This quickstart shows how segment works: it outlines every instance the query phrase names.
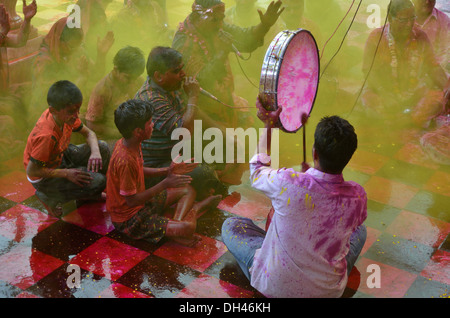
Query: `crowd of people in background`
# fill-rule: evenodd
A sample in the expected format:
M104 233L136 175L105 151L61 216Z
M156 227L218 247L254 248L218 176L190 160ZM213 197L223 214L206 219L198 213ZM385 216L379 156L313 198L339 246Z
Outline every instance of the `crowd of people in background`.
M193 7L191 13L178 25L169 25L167 3L162 0L156 1L126 0L121 9L109 18L105 13L112 0L78 0L78 4L82 13L81 28L68 28L67 16L57 21L43 39L41 47L32 67L32 83L28 90L15 94L9 90L7 68L2 66L2 101L0 109L2 125L1 159L12 156L41 113L46 108L45 97L48 89L55 79L68 79L77 84L85 96L81 110L81 117L90 116L95 112L96 120L107 120L97 117L101 104L94 111L94 99L99 100L99 84L118 95L112 82L118 78L107 73L106 67L114 63L112 57L126 46L139 48L145 57L154 46L171 46L182 53L185 63L185 71L188 76L195 75L203 88L215 94L221 100L228 104L247 107L249 97L246 92L258 84L261 66L267 46L280 30L303 28L311 31L321 50L344 14L339 2L329 0L326 4L309 1L283 0L283 12L268 29L263 30L258 12L266 10L257 0L237 0L220 14L219 21L223 20L223 24L203 26L197 10ZM340 87L339 82L352 65L351 59L357 55L362 60L362 74L371 73L358 104L370 117L387 116L407 112L407 123L410 117L419 125L428 127L431 133L434 128L441 128L446 116L446 80L450 65L448 61L449 17L435 7L436 1L415 0L410 3L411 20L397 19L398 10L393 6L387 26L375 30L369 35L364 52L345 42L336 61L327 66L327 71L321 79L317 102L326 107L337 106L343 102L350 103L355 97ZM210 102L204 95L198 97L210 116L212 126L224 128L228 125L243 127L254 122L255 113L243 107L237 112ZM5 18L5 10L1 15L3 48L25 45L28 37L30 21L38 9L35 3L23 7L24 18L20 32L10 33ZM448 163L444 149L436 150L437 138L436 131L422 139L422 145L430 152L430 156L442 163ZM231 42L241 52L251 52L248 61L238 61L232 56L234 52L230 47ZM413 46L409 47L409 39L405 44L408 49L403 50L401 30L405 30L403 37L408 40L411 33ZM139 87L146 77L142 70L142 78L136 79L135 86ZM122 97L115 95L113 104L117 106ZM392 54L396 50L408 53L404 56ZM327 53L332 52L337 48L327 45ZM382 76L392 72L392 77L388 81ZM391 79L398 76L398 83L391 85ZM130 96L134 94L133 88L122 96ZM370 67L377 48L375 65ZM432 67L437 63L442 67L442 71ZM438 127L434 126L432 122L437 116ZM104 116L111 119L111 113L105 112ZM399 104L405 104L402 110L397 109ZM108 129L115 130L110 121ZM382 40L378 49L378 40L382 35ZM125 89L119 80L118 85Z

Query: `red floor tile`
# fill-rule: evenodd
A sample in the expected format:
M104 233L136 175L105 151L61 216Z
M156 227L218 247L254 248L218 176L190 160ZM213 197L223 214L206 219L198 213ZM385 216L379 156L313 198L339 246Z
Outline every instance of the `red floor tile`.
M450 253L442 250L437 250L431 258L429 263L426 267L420 274L425 277L445 284L450 285ZM450 289L449 294L450 296Z
M244 217L250 218L255 221L258 222L265 220L267 216L270 211L271 205L271 201L265 195L258 191L252 189L248 187L242 187L239 192L235 192L230 196L226 197L218 206L218 208L237 215Z
M450 223L445 222L429 217L415 213L406 211L402 211L396 219L390 224L386 230L386 232L416 242L437 248L445 239L450 232Z
M14 171L0 178L0 196L15 202L19 203L25 200L35 194L35 190L29 181L27 180L26 173L21 171Z
M139 262L150 254L107 237L103 237L82 251L76 256L70 260L70 263L79 265L82 268L91 272L112 280L115 280L119 278Z
M0 231L1 235L17 242L20 242L28 240L32 238L37 234L58 220L58 219L50 216L38 210L19 204L0 214Z
M232 284L225 282L214 277L203 274L201 275L180 292L176 296L176 298L252 298L254 294L253 292L246 290Z
M191 268L202 272L227 251L226 246L221 242L204 236L200 236L202 240L197 243L195 247L186 247L170 241L165 243L152 254L172 261L178 264L187 266Z
M378 298L400 298L404 296L417 277L418 276L403 270L371 260L367 258L361 257L358 261L356 265L361 275L361 279L358 291ZM372 264L378 265L380 269L380 288L369 288L367 281L371 281L371 275L375 272L371 271L368 272L368 266Z
M382 203L390 205L399 208L404 208L419 190L417 188L384 178L376 176L372 176L368 182L364 186L369 199Z
M18 245L12 249L7 253L0 256L0 280L6 281L22 289L26 289L65 263L58 259L38 251L28 246Z
M106 202L94 202L83 205L67 215L63 217L64 221L74 224L99 234L105 235L115 229L113 225L110 217L106 210Z

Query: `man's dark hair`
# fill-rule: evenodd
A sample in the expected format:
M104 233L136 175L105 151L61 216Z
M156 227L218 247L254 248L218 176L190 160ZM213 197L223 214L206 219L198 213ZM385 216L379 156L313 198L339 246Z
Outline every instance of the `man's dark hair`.
M132 133L136 128L140 128L144 129L145 125L152 117L153 113L149 103L141 100L133 99L124 102L115 110L114 115L114 121L116 126L121 134L124 138L128 138L132 137Z
M81 104L83 100L82 94L79 88L73 83L67 80L62 80L56 82L49 88L47 96L47 101L48 105L58 110L64 109L64 108L78 104Z
M158 47L153 48L150 53L147 60L147 74L151 79L156 71L163 73L167 72L170 69L176 67L182 63L182 57L181 53L176 50L172 48L168 47L156 46Z
M391 0L388 6L388 10L389 18L396 17L398 13L399 12L404 9L414 8L414 7L413 3L409 0Z
M317 125L314 136L314 147L318 156L320 166L326 173L337 174L342 173L342 171L350 160L352 156L357 148L357 136L353 126L346 120L337 116L326 116L320 120L320 121Z
M145 67L145 59L142 50L136 47L126 46L118 51L115 56L113 62L114 66L116 67L118 71L124 73L137 76L141 75L144 71Z

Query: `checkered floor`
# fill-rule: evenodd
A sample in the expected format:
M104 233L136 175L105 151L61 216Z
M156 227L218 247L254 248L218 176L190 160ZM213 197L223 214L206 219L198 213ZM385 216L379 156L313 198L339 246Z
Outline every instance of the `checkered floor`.
M61 220L50 217L34 195L34 189L27 180L22 164L20 156L0 163L0 265L0 298L53 298L57 297L94 298L180 298L184 297L207 298L262 298L263 296L250 286L237 264L222 242L220 229L224 219L235 215L249 217L263 228L270 204L266 197L250 188L248 174L244 175L242 185L231 188L230 194L216 209L200 218L197 232L203 238L195 248L186 248L165 240L157 245L128 239L114 229L102 202L93 202L77 208L71 204L65 206L66 216ZM372 142L374 131L362 126L357 128L360 146L344 174L345 179L356 181L365 187L368 197L368 238L361 255L352 271L343 297L366 298L374 297L391 298L415 297L434 298L448 298L450 293L450 167L436 164L427 159L414 135L399 142ZM42 29L66 8L67 1L39 1L41 11L34 24ZM381 268L381 288L369 288L367 283L371 273L368 269L372 263ZM71 272L71 264L78 265L81 270L81 286L70 288L67 282ZM294 165L301 160L289 157L289 151L301 151L299 143L292 147L281 141L280 151L284 159Z

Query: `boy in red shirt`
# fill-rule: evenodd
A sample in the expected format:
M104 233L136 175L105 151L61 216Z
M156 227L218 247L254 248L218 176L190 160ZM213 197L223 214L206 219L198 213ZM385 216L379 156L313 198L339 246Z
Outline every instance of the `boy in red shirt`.
M54 83L50 88L47 95L48 109L44 111L29 135L24 153L24 164L28 179L36 190L36 195L52 216L61 217L62 213L62 204L71 200L99 199L106 185L106 172L110 156L109 150L106 143L97 140L96 134L81 122L78 116L82 100L82 93L76 85L66 80ZM86 138L87 143L77 146L70 143L72 132L78 132Z
M196 243L197 239L194 235L196 227L196 221L200 214L208 209L217 205L222 197L221 195L210 196L200 202L195 203L196 192L189 184L193 178L185 174L191 172L198 164L175 163L174 160L169 167L159 168L144 167L141 142L151 137L154 125L152 121L152 111L147 102L139 100L130 100L123 103L115 110L114 117L115 123L123 138L116 142L107 174L106 201L106 207L116 229L134 239L144 239L155 244L166 236L182 244L190 246ZM159 177L166 176L163 180L151 188L145 189L145 177ZM169 218L164 215L168 207L176 203L174 218Z

